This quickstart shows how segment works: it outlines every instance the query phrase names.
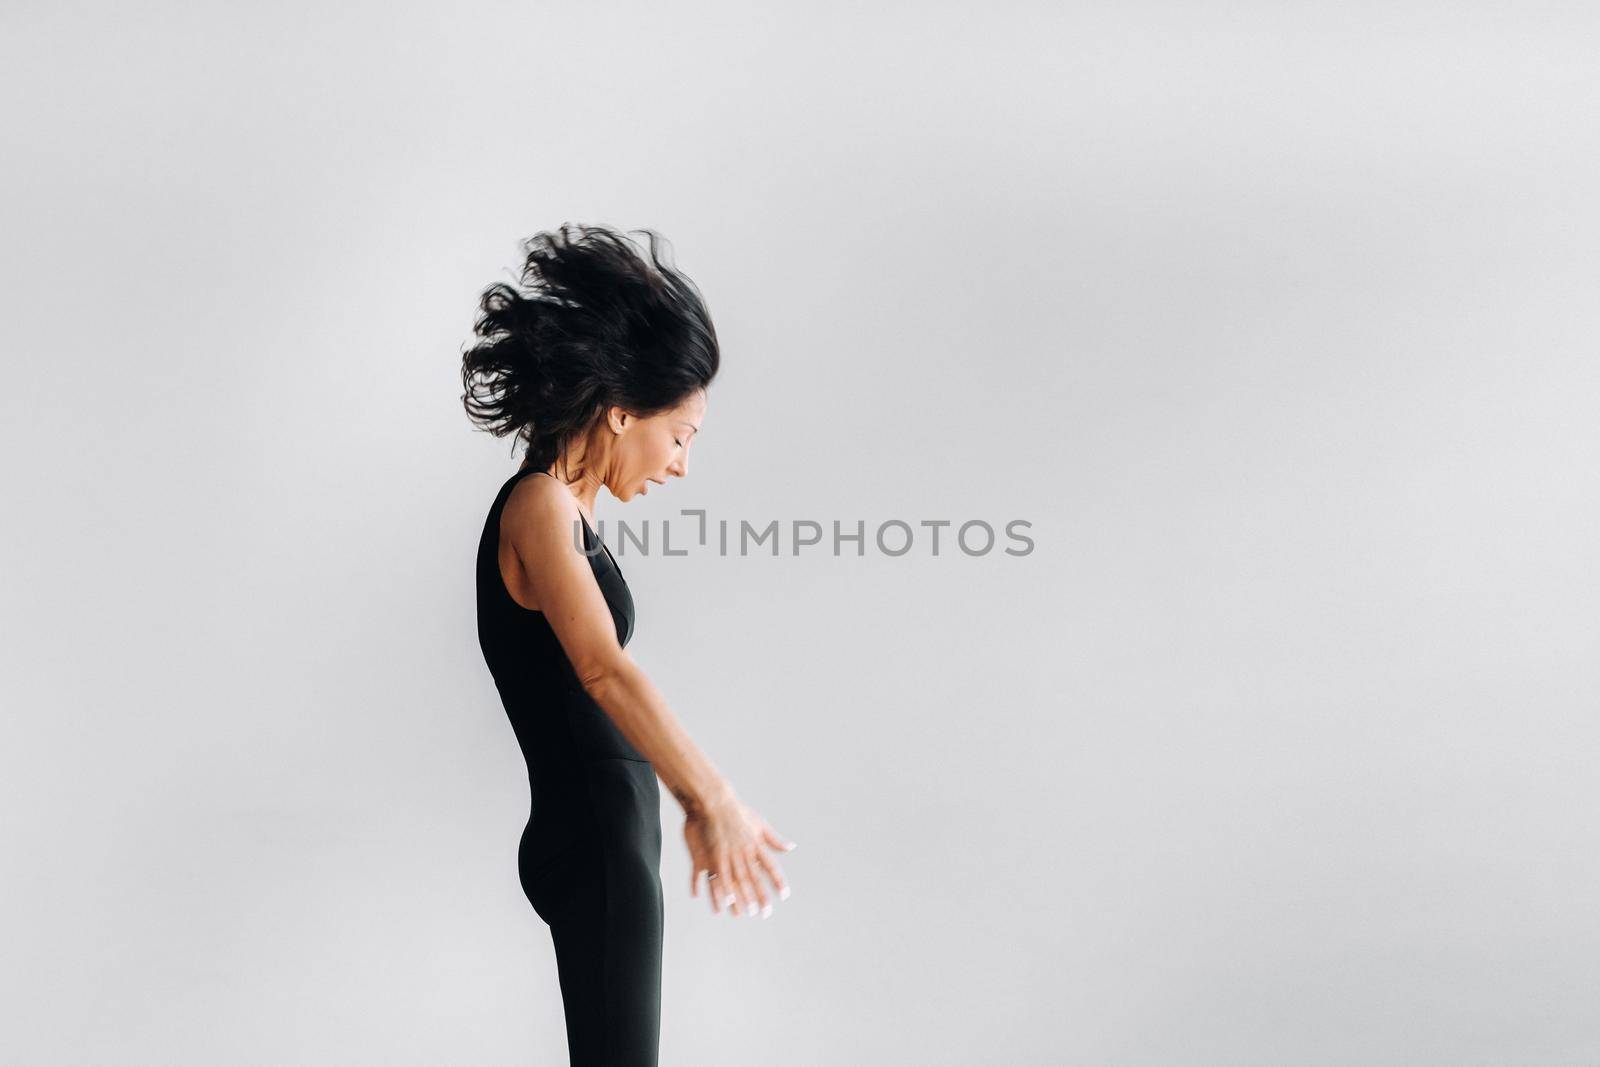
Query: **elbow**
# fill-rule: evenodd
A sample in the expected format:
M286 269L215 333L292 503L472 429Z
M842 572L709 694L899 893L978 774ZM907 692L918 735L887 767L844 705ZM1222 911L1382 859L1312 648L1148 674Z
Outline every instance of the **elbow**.
M626 657L618 656L606 658L585 664L576 671L579 683L588 694L598 700L603 692L614 686L626 668Z

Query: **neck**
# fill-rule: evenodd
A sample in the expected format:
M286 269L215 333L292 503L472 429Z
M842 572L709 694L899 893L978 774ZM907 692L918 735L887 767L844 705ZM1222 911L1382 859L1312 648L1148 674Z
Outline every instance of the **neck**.
M574 495L591 526L595 524L595 505L598 494L598 485L592 483L587 475L581 475L575 482L566 482L555 469L546 469L541 472L549 475L561 483ZM524 463L519 469L519 473L535 469L532 463Z

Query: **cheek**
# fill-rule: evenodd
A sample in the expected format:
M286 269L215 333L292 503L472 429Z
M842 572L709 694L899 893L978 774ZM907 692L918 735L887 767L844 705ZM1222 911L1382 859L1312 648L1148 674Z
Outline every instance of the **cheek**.
M629 456L629 468L637 472L639 476L653 476L664 470L672 461L675 449L669 437L664 446L657 442L646 444L642 442L640 447Z

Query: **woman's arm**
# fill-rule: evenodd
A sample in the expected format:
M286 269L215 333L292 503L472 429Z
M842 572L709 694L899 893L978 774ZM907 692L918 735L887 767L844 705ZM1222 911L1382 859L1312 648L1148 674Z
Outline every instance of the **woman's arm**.
M647 759L686 813L685 835L692 855L691 890L695 894L702 869L717 874L721 890L710 894L714 911L737 902L750 914L771 912L760 874L764 873L783 897L789 889L775 860L765 854L766 846L785 851L794 847L737 798L731 786L689 736L659 690L618 641L611 611L574 536L581 518L576 499L553 478L531 477L517 483L502 513L502 528L512 545L540 607L586 691L614 722L625 738Z
M626 739L655 766L656 772L687 812L699 811L728 798L732 788L686 732L661 693L617 640L614 619L586 558L574 542L581 518L576 499L554 479L534 476L519 483L503 510L502 526L521 563L529 585L583 687L616 724Z
M621 656L598 667L590 675L579 674L585 689L616 723L620 731L655 766L657 773L687 814L699 813L732 798L733 790L669 708L662 693L624 649Z

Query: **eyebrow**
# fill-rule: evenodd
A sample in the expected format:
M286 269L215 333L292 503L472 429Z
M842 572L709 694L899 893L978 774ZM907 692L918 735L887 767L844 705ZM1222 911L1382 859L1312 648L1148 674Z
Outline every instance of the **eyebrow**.
M689 422L686 420L680 420L677 425L689 426L696 432L698 432L700 428L699 426Z

